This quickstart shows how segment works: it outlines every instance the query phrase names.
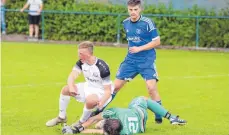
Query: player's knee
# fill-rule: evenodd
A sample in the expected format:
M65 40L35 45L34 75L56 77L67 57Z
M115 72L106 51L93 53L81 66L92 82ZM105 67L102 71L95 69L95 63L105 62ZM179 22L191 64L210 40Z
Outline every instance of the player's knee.
M147 86L148 90L148 91L150 95L156 92L157 92L157 90L155 86Z
M145 100L149 99L147 98L149 97L141 96L139 97Z
M35 26L32 24L30 24L29 27L32 28Z
M86 99L86 108L88 109L92 109L98 104L99 100L98 96L94 94L87 96Z
M61 93L61 94L65 95L69 95L69 89L68 85L66 85L62 88Z

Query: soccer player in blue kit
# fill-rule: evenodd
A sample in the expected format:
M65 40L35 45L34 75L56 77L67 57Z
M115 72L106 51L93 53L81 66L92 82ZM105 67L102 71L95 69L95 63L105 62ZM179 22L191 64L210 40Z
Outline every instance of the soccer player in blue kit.
M152 100L156 101L157 103L161 104L161 99L157 89L158 74L157 74L155 62L156 58L156 54L155 47L160 45L160 38L157 32L157 29L153 21L149 18L145 17L141 15L142 7L141 0L129 0L127 4L128 8L129 17L123 21L124 29L126 33L126 38L128 42L128 53L124 60L121 64L117 73L116 78L114 82L115 88L114 93L116 93L124 86L126 82L132 80L136 75L140 74L145 81L147 86L148 92ZM155 123L162 123L162 116L155 114Z

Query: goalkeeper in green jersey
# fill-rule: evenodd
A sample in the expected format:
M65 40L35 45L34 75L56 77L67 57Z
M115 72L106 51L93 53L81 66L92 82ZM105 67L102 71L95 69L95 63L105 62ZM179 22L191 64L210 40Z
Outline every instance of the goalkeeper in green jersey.
M133 99L131 103L129 104L128 108L112 108L105 110L99 114L88 119L85 123L81 124L73 125L72 127L65 125L62 130L63 135L64 134L69 134L86 133L91 134L95 133L113 135L128 135L137 133L141 133L145 132L146 122L148 117L147 110L148 109L155 113L159 114L163 117L169 120L171 124L176 125L184 125L187 123L185 120L179 119L178 115L173 115L166 110L161 105L154 101L145 97L138 97L134 99ZM87 129L90 125L94 124L97 123L95 127L98 129Z

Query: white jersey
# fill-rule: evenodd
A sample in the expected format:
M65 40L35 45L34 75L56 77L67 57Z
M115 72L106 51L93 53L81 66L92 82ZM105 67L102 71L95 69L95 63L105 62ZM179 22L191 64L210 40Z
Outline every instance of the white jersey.
M35 12L34 11L38 11L40 8L40 7L42 4L43 3L42 0L28 0L27 3L28 5L29 3L29 10L30 10L34 12L29 12L30 15L41 15L39 13Z
M110 79L110 72L109 67L103 60L96 58L96 62L92 65L88 65L87 63L83 63L79 60L73 68L73 70L76 70L83 73L85 79L88 84L89 87L97 88L102 89L104 89L104 85L108 85L113 83L112 82Z

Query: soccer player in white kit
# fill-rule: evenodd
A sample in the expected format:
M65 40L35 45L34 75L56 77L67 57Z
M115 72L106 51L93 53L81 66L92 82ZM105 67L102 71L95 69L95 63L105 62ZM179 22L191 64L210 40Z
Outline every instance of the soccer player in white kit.
M59 103L59 114L57 117L50 120L46 123L46 126L50 127L56 125L60 123L64 123L67 121L66 112L67 107L69 103L70 99L71 96L75 98L78 102L81 102L85 104L83 109L83 113L80 119L76 124L85 122L89 118L92 113L93 109L101 109L107 105L111 100L112 88L112 82L110 79L110 71L108 65L102 60L93 55L93 43L89 41L85 41L81 43L80 43L78 47L78 53L80 60L78 60L72 70L72 71L68 77L67 85L63 87L60 94ZM87 82L79 83L75 84L75 81L82 72L86 81Z

